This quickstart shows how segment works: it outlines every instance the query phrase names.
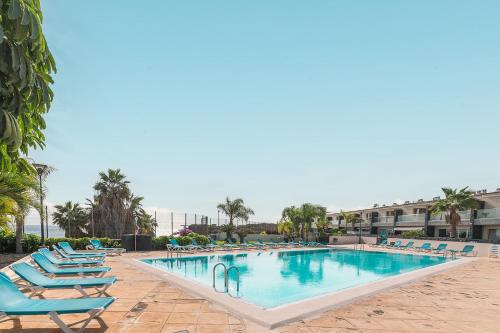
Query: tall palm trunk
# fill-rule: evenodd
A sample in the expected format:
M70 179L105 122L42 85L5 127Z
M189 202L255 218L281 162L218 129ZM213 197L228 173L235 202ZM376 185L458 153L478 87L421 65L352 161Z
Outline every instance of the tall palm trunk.
M22 242L23 233L24 217L22 216L17 216L15 220L16 222L16 253L20 254L23 253Z
M451 227L450 234L451 238L457 238L457 227L459 223L460 225L461 219L461 218L459 214L455 211L454 210L450 211L450 223Z

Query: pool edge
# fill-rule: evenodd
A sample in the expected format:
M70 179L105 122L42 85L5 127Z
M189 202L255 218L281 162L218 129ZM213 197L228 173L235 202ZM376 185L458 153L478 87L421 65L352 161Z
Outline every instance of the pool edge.
M239 299L214 291L208 287L162 270L142 261L151 258L130 259L134 265L147 270L156 276L171 283L177 287L204 298L227 309L230 313L269 329L280 327L289 323L314 317L326 311L334 309L386 290L408 284L416 281L474 261L477 258L469 257L443 263L389 277L362 285L353 287L304 300L272 308L267 310Z

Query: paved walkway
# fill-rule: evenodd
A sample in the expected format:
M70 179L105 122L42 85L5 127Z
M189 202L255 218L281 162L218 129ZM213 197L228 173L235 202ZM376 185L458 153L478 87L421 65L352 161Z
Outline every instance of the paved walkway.
M273 332L289 333L308 332L316 333L345 332L406 332L451 332L455 333L468 332L500 332L500 259L480 259L474 262L409 285L393 289L332 311L327 312L317 318L275 329ZM139 271L127 260L133 257L158 256L158 252L149 254L143 253L137 254L128 253L121 257L108 258L107 265L112 266L112 273L119 278L118 283L109 289L109 294L119 298L101 317L101 321L95 320L91 323L87 332L125 332L156 333L160 332L205 333L257 333L269 331L230 315L227 311L203 299L196 298L158 278ZM60 332L47 316L27 316L19 319L0 322L0 332L33 332L37 333ZM77 297L79 293L72 291L50 291L45 294L47 298ZM79 315L67 315L62 317L66 322L75 323L75 329L84 317Z

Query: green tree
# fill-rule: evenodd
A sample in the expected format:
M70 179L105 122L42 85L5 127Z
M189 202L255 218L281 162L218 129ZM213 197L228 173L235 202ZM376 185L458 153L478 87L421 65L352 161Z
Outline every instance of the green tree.
M129 233L133 233L133 218L128 209L131 204L137 204L136 200L131 199L131 192L128 185L129 181L126 180L126 176L121 173L120 169L108 169L107 173L101 171L99 174L100 180L93 186L96 193L93 204L94 208L94 221L95 235L98 237L120 238L125 232Z
M226 233L226 240L228 240L232 239L232 234L235 232L236 228L234 225L235 224L226 224L221 226L220 230Z
M445 198L439 200L433 203L433 204L430 208L430 213L445 213L445 222L451 225L451 238L457 238L457 226L461 223L461 218L458 212L463 210L478 209L479 207L478 201L474 197L474 193L467 188L469 187L465 187L461 189L441 188L445 195Z
M0 226L3 230L7 230L9 224L15 224L16 230L16 253L22 253L22 240L24 220L31 207L38 208L37 195L37 190L39 185L36 174L30 173L25 175L15 172L0 172Z
M121 173L120 169L108 169L107 172L99 172L100 180L93 186L96 193L93 200L87 199L87 205L93 208L94 220L94 234L98 237L120 238L125 233L134 233L138 231L142 233L151 233L154 227L153 220L142 208L142 202L144 198L133 194L129 187L130 182L126 180L126 176Z
M311 226L313 222L321 220L326 218L326 208L319 205L315 205L310 203L304 203L299 207L291 206L284 209L282 213L282 217L290 220L294 225L295 230L299 233L304 240L311 229Z
M235 219L240 219L248 221L249 217L255 214L253 210L245 206L243 199L239 198L234 200L230 200L228 196L225 202L218 205L217 208L229 217L229 225L233 225Z
M346 212L341 210L340 213L340 215L345 222L346 224L346 231L349 224L350 224L354 226L354 224L358 219L358 218L354 213L350 212Z
M49 49L42 31L42 23L43 17L39 0L0 0L0 170L7 171L19 170L33 172L32 167L20 154L27 155L29 148L43 148L45 144L45 138L43 134L45 127L44 114L49 111L53 96L50 86L53 82L51 76L56 70L55 62Z
M153 234L155 229L157 226L155 219L142 208L139 208L137 213L136 216L136 220L137 232L140 234Z
M294 229L294 227L293 223L290 219L286 218L283 218L277 225L277 231L284 236L285 240L288 241Z
M316 222L316 227L320 236L325 236L327 232L328 229L332 227L331 222L325 219L321 219Z
M82 207L78 203L74 203L69 201L61 205L55 205L55 211L52 215L53 219L53 222L63 230L65 231L65 237L82 237L87 235L88 223L89 219L88 212Z

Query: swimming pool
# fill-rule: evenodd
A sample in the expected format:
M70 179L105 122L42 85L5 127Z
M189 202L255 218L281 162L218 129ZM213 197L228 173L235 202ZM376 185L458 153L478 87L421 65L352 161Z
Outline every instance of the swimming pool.
M243 300L266 309L274 308L283 305L361 285L388 277L443 263L449 260L442 257L424 255L330 249L320 249L318 250L302 250L275 252L258 252L227 254L219 254L171 259L162 258L156 259L142 259L141 261L157 268L205 285L212 289L213 273L213 266L220 262L229 267L234 266L238 267L240 274L240 291L238 295ZM224 277L222 266L216 270L216 286L218 290L223 290ZM233 269L229 275L229 287L232 295L236 295L236 274Z

